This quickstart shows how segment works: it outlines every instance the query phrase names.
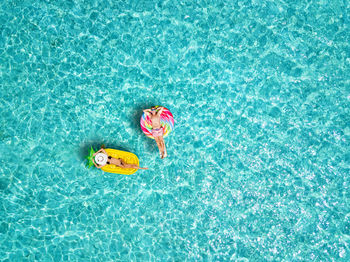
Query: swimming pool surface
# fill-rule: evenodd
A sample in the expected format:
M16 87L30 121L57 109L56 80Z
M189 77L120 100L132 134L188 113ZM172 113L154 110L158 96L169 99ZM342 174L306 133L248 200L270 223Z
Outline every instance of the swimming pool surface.
M281 1L252 0L240 1L201 0L197 1L92 1L35 1L3 0L0 7L0 261L327 261L350 261L350 192L349 188L350 134L350 58L349 1ZM97 147L103 143L108 147L129 151L138 155L141 165L150 169L128 176L104 173L96 169L86 169L84 159L90 146ZM175 130L165 139L169 157L161 161L154 141L142 134L139 124L142 109L158 104L165 106L175 115Z

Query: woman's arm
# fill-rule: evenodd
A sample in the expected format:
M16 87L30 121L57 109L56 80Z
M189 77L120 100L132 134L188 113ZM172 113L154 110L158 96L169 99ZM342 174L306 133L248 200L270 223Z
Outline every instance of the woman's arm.
M97 155L98 153L102 151L102 147L101 149L93 154L93 156Z
M94 162L95 167L100 169L102 166L98 166L95 162L93 158L92 157L93 164Z
M101 151L108 156L107 151L106 153L105 149L101 148Z

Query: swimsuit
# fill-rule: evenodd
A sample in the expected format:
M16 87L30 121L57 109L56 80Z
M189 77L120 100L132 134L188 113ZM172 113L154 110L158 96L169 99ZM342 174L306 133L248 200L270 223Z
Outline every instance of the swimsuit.
M153 136L154 137L158 137L163 136L163 129L162 128L158 128L156 129L152 129L151 132Z
M120 158L117 159L120 160L120 166L124 166L123 162L122 164L122 159ZM106 164L110 165L110 162L108 161L107 160ZM108 159L112 159L112 157L110 156L108 156ZM118 164L117 166L119 166Z

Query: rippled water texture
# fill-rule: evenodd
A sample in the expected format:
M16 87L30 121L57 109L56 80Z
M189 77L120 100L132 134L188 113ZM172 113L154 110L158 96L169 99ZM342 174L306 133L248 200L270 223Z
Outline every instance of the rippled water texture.
M308 1L255 0L239 1L202 0L198 1L92 1L33 1L5 0L0 2L0 166L0 261L325 261L350 261L350 195L349 184L350 94L349 90L350 58L349 1L332 0ZM103 143L109 147L129 151L138 155L141 165L151 169L128 176L104 173L99 170L85 168L84 157L91 145L96 147ZM175 116L175 129L166 140L169 157L161 161L155 143L143 134L139 125L141 110L155 104L166 106Z

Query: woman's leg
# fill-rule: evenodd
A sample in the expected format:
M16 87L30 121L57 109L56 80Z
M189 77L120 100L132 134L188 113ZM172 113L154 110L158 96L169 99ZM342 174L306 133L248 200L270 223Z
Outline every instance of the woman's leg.
M143 168L138 166L134 164L125 164L124 167L125 168L142 169L144 169L145 170L149 168Z
M125 160L120 159L121 163L123 168L127 168L142 169L147 169L149 168L144 168L140 167L137 165L133 164L129 164L124 161Z
M146 167L139 167L138 165L130 164L126 163L123 159L119 158L121 165L121 167L126 168L142 169L149 169Z

